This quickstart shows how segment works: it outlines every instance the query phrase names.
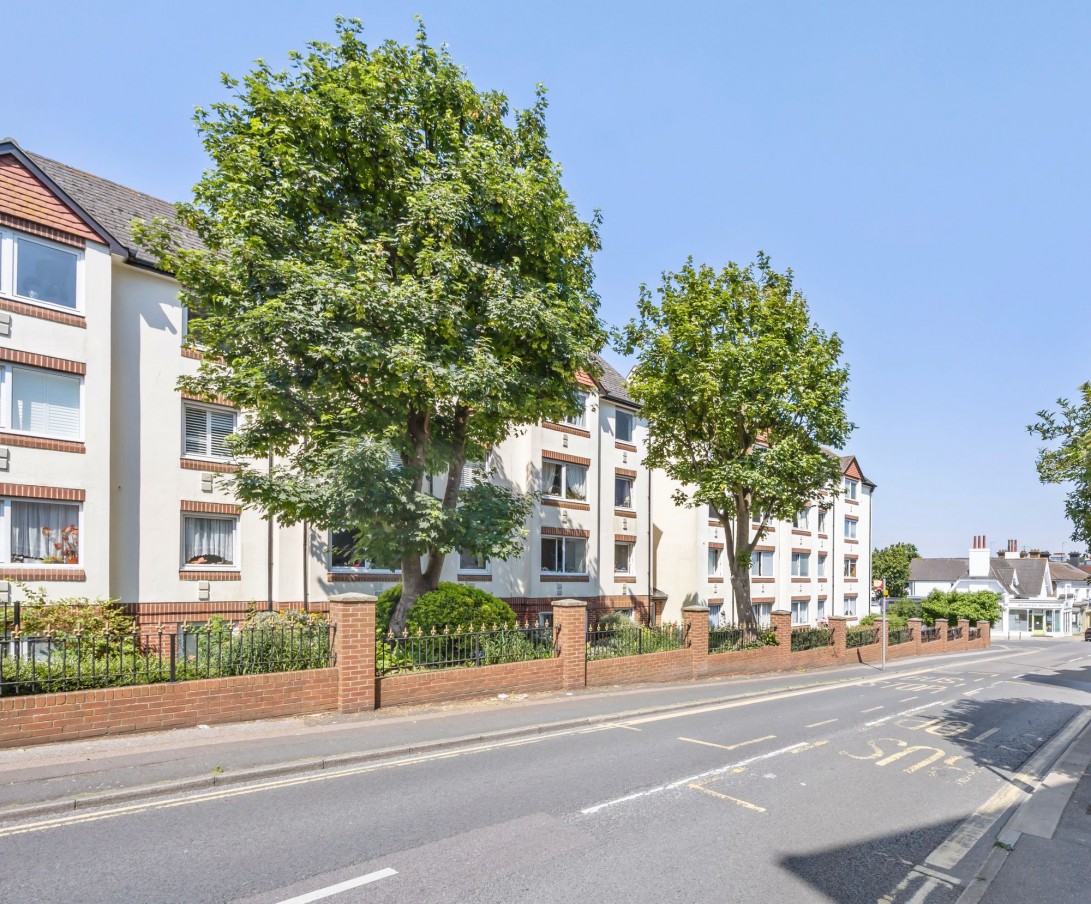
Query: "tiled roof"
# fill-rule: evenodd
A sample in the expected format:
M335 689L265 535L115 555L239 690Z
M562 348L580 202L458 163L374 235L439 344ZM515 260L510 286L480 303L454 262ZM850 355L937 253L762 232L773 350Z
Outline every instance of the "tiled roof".
M626 390L625 379L621 374L600 355L596 355L597 362L601 370L598 381L606 398L635 407L639 407L635 401L629 396Z
M190 230L177 226L174 204L36 154L24 151L27 157L77 204L128 250L132 258L142 263L155 266L157 262L148 251L134 241L130 225L135 218L150 222L157 216L176 224L176 237L180 248L196 250L202 247L199 238Z
M952 582L956 581L968 573L968 560L964 558L919 558L911 560L910 567L910 581Z
M1049 565L1050 576L1053 581L1086 581L1091 579L1091 575L1079 567L1074 566L1068 563L1056 562L1050 562Z

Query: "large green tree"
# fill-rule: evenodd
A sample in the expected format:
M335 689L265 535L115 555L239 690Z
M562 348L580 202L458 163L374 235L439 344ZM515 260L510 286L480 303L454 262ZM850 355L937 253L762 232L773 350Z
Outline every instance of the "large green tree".
M727 559L739 620L755 623L750 591L750 556L772 521L792 518L802 507L829 499L840 490L840 461L823 446L843 447L853 427L845 414L848 374L841 362L841 343L836 334L828 335L810 321L806 300L793 286L792 272L777 273L763 253L750 267L730 263L719 271L689 262L677 273L665 273L656 294L642 286L638 307L639 315L620 332L618 350L638 357L628 385L649 423L648 466L662 468L682 485L675 498L680 504L709 505L725 531Z
M1037 468L1041 482L1049 484L1068 484L1071 488L1066 498L1065 510L1072 527L1072 540L1091 545L1091 381L1080 386L1080 400L1077 404L1064 399L1057 400L1058 412L1043 410L1037 413L1038 421L1028 427L1029 432L1037 435L1044 441L1057 444L1052 448L1043 447L1038 451Z
M910 577L910 563L913 559L921 557L917 548L913 543L899 542L873 551L871 572L874 578L886 580L886 589L892 599L907 596Z
M190 341L206 350L197 376L181 381L184 389L231 400L247 412L233 443L241 466L233 485L243 502L289 523L305 519L321 527L351 529L357 555L383 565L401 564L404 589L390 626L399 631L418 595L437 586L446 554L465 547L482 556L507 557L521 549L528 498L483 480L462 488L463 468L519 427L575 411L577 370L594 370L594 353L605 341L593 285L592 255L599 247L598 220L582 221L562 186L560 169L547 148L544 90L530 109L512 111L503 93L477 90L444 49L430 47L422 28L414 45L365 45L358 20L337 20L338 42L311 44L282 72L261 63L240 81L224 76L233 98L197 112L196 123L211 163L177 218L199 236L203 247L193 251L160 221L139 233L181 285L181 297L192 313ZM444 476L438 496L429 491L430 475ZM244 463L272 455L273 469Z

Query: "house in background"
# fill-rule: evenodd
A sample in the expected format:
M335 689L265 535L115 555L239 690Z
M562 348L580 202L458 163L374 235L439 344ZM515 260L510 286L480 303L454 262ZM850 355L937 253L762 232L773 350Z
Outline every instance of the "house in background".
M1079 587L1082 571L1066 563L1050 562L1048 553L1021 553L1015 540L1008 541L1007 548L993 557L984 536L976 536L967 558L920 558L912 560L909 593L911 599L922 599L935 590L965 592L991 591L1000 594L1002 609L1001 623L996 628L997 632L1065 636L1082 631L1088 606L1087 583Z

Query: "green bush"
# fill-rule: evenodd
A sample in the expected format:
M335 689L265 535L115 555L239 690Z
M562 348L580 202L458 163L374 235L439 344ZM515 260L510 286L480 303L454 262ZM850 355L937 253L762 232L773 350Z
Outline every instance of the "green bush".
M437 589L421 595L407 615L407 629L412 633L418 629L429 634L434 627L438 632L447 627L454 631L458 626L465 630L471 624L477 627L513 627L516 623L515 613L504 601L480 589L458 583L442 582ZM378 599L376 607L376 622L378 631L383 635L387 633L394 608L401 597L402 588L400 584L385 591Z
M971 625L980 620L987 621L993 626L1001 616L1000 595L994 592L982 591L967 593L953 591L947 592L935 590L921 602L924 623L931 625L938 619L947 619L949 626L954 627L960 619L968 619Z

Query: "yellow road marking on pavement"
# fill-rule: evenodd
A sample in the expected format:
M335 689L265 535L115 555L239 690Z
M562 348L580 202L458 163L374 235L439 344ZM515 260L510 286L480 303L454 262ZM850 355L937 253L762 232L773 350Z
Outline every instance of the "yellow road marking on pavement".
M766 808L760 806L707 788L698 783L692 783L688 787L714 797L734 803L744 808L761 813L767 812Z
M776 735L769 735L729 745L723 745L711 742L703 741L686 737L679 737L678 740L730 751L745 746L767 740L775 739Z
M885 707L881 706L876 706L868 709L862 710L861 713L868 713L880 710Z
M790 752L793 754L798 754L808 750L814 749L825 745L829 742L828 739L823 739L794 749Z
M839 720L835 718L809 724L804 727L809 728L813 728L832 723Z

